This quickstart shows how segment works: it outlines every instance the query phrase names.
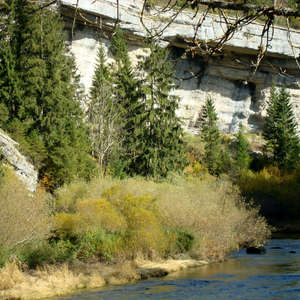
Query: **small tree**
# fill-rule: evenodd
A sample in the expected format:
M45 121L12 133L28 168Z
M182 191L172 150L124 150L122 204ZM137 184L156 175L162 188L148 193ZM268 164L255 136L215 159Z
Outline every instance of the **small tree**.
M266 141L266 149L270 152L274 164L278 165L281 169L291 169L295 167L297 162L299 159L299 139L297 136L297 126L290 101L290 95L283 86L278 92L273 86L268 104L267 113L263 130L263 135Z
M178 106L179 97L170 94L172 90L175 86L174 81L174 73L172 69L172 63L167 60L168 53L166 49L159 47L157 43L152 40L149 44L150 54L140 66L145 75L143 87L144 89L146 108L146 113L143 131L143 151L140 153L136 167L137 173L146 176L150 176L157 177L166 176L169 171L174 171L182 169L184 165L184 151L183 132L179 118L176 115L176 110Z
M213 101L210 96L206 100L206 102L201 111L200 122L200 126L201 136L204 143L205 144L204 163L208 169L209 173L214 175L218 175L221 170L221 163L220 159L221 155L221 142L220 133L217 124L218 118L215 109Z
M122 138L120 150L117 154L112 164L117 167L119 174L124 172L130 175L135 175L135 166L143 147L143 132L145 116L145 103L142 101L143 97L143 93L141 88L141 84L132 68L130 59L128 53L127 45L121 29L118 27L112 37L111 44L111 50L116 60L116 69L113 75L114 89L114 93L116 97L116 103L117 109L120 114L120 133Z
M88 108L89 132L90 132L89 136L91 141L92 151L93 156L97 158L101 170L105 171L113 150L117 147L121 140L119 125L121 121L117 103L117 99L113 93L113 81L109 67L105 63L105 55L103 47L100 42L98 53L97 63L92 85L90 91L90 100Z
M248 169L249 167L250 157L248 152L249 148L249 143L244 135L242 127L241 126L236 136L235 149L236 155L235 159L236 159L235 163L238 173L240 173Z

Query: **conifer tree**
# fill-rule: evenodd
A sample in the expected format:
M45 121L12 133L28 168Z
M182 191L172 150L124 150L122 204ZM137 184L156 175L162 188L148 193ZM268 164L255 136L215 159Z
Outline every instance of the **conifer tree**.
M88 106L89 136L91 141L92 153L97 159L101 170L105 171L113 151L116 151L121 140L119 125L121 121L117 103L115 95L113 93L113 81L109 66L106 65L106 59L103 46L100 39L100 44L98 52L97 63L95 70L93 81L90 91L90 101Z
M9 31L8 35L12 45L11 50L14 60L14 70L16 74L12 82L18 86L18 90L22 91L22 96L18 98L18 105L14 105L14 100L13 96L8 95L8 105L10 123L8 127L13 131L17 131L21 124L26 141L30 146L31 157L39 169L41 177L46 176L50 179L52 186L60 185L71 180L76 176L87 176L91 165L90 161L87 155L88 149L87 131L83 123L83 117L78 100L79 90L78 79L75 75L75 67L73 58L69 55L63 39L61 18L52 10L48 9L39 10L37 4L24 0L6 0L13 5L8 10L14 12L12 16L12 22L16 29ZM5 80L0 89L4 91L10 88L9 81ZM6 77L1 74L1 79Z
M20 82L17 71L17 59L18 45L17 41L19 29L17 19L17 13L16 9L18 0L7 0L2 3L0 10L0 25L1 23L0 32L0 109L1 119L0 124L6 131L10 122L19 117L19 112L22 100L22 94L20 86Z
M243 132L243 130L241 126L236 136L237 140L236 138L235 149L236 155L235 159L236 159L235 163L237 168L238 173L240 173L248 169L249 167L250 157L248 152L249 148L249 144Z
M142 63L141 67L145 74L144 85L143 85L145 97L146 109L146 122L142 128L144 141L143 146L143 150L140 155L136 168L136 172L144 176L163 177L167 175L169 171L177 171L183 168L184 162L184 152L183 131L179 119L176 115L176 110L178 106L179 97L169 94L175 86L174 81L174 74L172 70L172 63L167 60L167 50L160 47L153 39L149 44L150 52L150 56Z
M213 101L210 96L208 97L201 111L200 126L201 136L204 143L205 152L204 155L204 162L210 174L217 175L221 172L221 163L220 159L221 155L221 142L220 133L217 124L218 118L215 109Z
M128 53L127 45L121 29L117 27L115 32L112 37L111 44L111 50L116 60L117 66L113 77L114 79L114 91L116 98L117 108L119 112L121 121L120 126L120 130L122 138L121 148L116 159L118 167L119 168L129 175L135 175L135 167L142 148L143 138L142 139L143 133L142 128L144 128L145 109L145 105L143 101L141 101L143 97L143 93L141 88L141 84L132 68L130 59Z
M290 95L283 86L278 92L273 86L272 89L268 105L266 118L263 131L263 135L266 141L266 148L270 151L273 162L283 169L291 169L295 167L299 157L300 148L299 147L299 139L297 136L297 126L290 101Z

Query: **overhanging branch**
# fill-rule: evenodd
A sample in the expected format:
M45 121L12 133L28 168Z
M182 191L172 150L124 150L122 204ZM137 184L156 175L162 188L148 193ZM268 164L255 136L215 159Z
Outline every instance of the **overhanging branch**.
M300 17L300 9L296 10L289 8L278 7L270 6L260 6L247 4L235 3L226 3L219 1L215 1L209 2L211 1L193 0L185 0L190 3L193 8L195 8L199 5L207 6L211 8L212 9L223 9L237 11L250 12L254 14L262 10L263 10L267 13L271 13L275 16L296 17Z

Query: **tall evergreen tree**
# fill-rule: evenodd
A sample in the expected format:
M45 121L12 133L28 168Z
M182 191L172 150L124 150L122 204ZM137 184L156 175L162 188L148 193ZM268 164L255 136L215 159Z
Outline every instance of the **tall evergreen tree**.
M249 149L249 144L243 132L243 130L241 126L236 136L235 150L236 154L235 158L236 160L235 164L237 169L237 172L240 173L248 169L249 168L250 158L248 151Z
M8 127L12 131L22 125L26 141L30 146L31 157L39 168L41 177L47 176L53 186L62 184L69 181L76 176L87 176L90 163L87 154L88 150L88 143L86 129L82 121L83 117L78 100L79 90L78 80L75 76L75 67L73 59L69 54L63 41L62 26L60 18L53 10L47 9L39 10L37 4L24 0L6 0L6 3L12 3L9 11L14 12L12 23L16 27L15 31L8 32L9 39L14 47L10 47L15 62L14 69L16 78L11 81L22 91L22 95L19 99L17 110L13 112L14 104L14 98L8 95L8 104L11 122ZM10 87L6 81L1 86L2 92Z
M98 52L97 63L92 84L90 91L90 99L88 107L89 135L91 142L93 156L97 158L101 170L104 172L113 153L118 147L121 140L119 123L121 123L120 114L118 107L117 98L113 93L113 79L109 68L106 64L106 59L103 46L100 39L100 44Z
M295 167L296 163L299 159L300 147L299 142L299 138L297 135L297 126L290 101L290 95L283 86L278 92L273 86L272 88L268 105L266 118L263 131L263 135L266 141L266 148L270 151L273 162L283 169L290 169Z
M175 86L174 81L174 73L172 69L172 63L167 60L168 53L166 49L159 47L157 43L153 40L149 42L150 56L145 59L141 66L145 76L143 87L145 96L146 112L144 127L142 128L143 132L143 150L139 156L136 166L136 172L141 175L159 177L166 176L169 171L174 171L182 169L184 164L184 152L183 131L179 119L176 115L176 110L178 106L179 97L170 94L172 90Z
M210 96L208 97L201 111L200 122L200 126L201 136L204 143L205 150L204 157L204 162L210 174L217 175L221 172L221 160L220 162L221 154L221 142L220 133L217 124L218 118L215 109L213 101Z
M0 11L0 111L1 117L0 122L0 126L7 130L8 124L20 116L20 108L22 101L22 92L20 86L20 82L17 71L17 58L18 48L19 24L17 21L17 13L16 9L18 0L3 1Z
M115 87L114 92L117 99L117 104L120 115L121 122L120 127L122 139L120 152L117 159L125 172L130 175L135 175L136 173L135 167L137 163L137 160L142 150L143 136L142 128L144 128L145 112L145 105L143 101L143 93L141 88L141 84L132 68L130 59L128 53L127 45L121 29L118 27L112 37L111 44L111 50L116 60L116 64L117 66L114 75L114 83Z

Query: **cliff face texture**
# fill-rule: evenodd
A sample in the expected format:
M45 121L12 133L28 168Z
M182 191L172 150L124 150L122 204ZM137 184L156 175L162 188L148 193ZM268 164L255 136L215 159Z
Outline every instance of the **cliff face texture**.
M266 105L272 84L279 87L285 85L290 92L296 117L299 125L300 119L300 72L295 59L300 53L300 32L293 30L289 32L283 28L275 28L268 48L268 52L254 76L252 65L256 63L259 46L266 47L266 38L261 41L262 24L251 24L239 29L233 37L227 42L219 55L211 57L199 52L192 56L185 53L186 48L195 35L195 26L201 16L193 18L193 12L188 11L180 14L171 25L162 31L168 23L172 13L158 14L155 10L145 12L143 20L144 24L148 30L162 32L161 39L161 45L170 49L170 58L176 62L176 74L178 87L174 93L181 97L178 114L184 122L184 126L190 133L197 134L198 128L199 113L206 97L211 96L214 100L220 121L219 126L225 132L236 132L241 124L252 130L258 130L262 128ZM99 33L102 37L102 42L105 46L109 58L111 59L109 37L117 19L117 0L79 0L78 4L76 25L72 33L72 24L77 0L61 0L60 8L65 18L66 28L82 79L82 82L87 92L91 84L99 42ZM120 0L119 15L120 25L126 35L133 64L135 64L147 54L142 41L147 32L140 19L140 13L142 9L142 0ZM207 16L196 34L196 40L202 43L204 49L206 44L215 45L225 32L226 26L217 16Z
M32 164L30 164L26 158L19 152L18 148L18 144L0 129L0 152L1 156L5 159L5 164L13 168L20 179L25 185L29 191L35 191L37 186L38 176L37 172L34 168Z

